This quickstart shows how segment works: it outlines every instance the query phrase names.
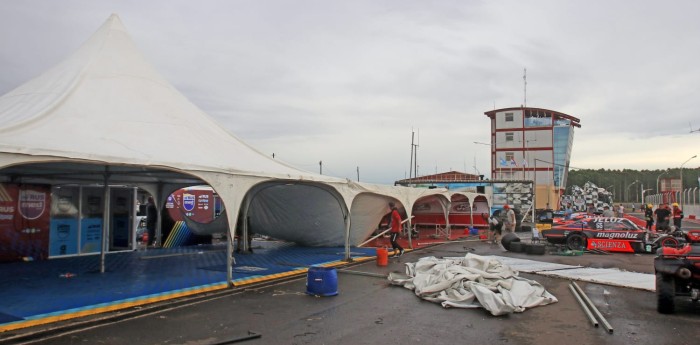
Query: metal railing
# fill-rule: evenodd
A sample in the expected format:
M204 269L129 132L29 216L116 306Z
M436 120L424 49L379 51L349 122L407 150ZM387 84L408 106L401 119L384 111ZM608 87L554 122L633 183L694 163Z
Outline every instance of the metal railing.
M663 202L664 203L677 203L682 206L685 216L696 216L700 217L700 190L697 186L692 188L688 188L681 191L664 192L645 196L643 201L646 204L650 203L656 206Z

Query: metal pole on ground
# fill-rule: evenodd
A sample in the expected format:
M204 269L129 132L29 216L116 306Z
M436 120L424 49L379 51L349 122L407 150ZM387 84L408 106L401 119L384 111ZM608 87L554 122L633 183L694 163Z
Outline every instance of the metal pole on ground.
M580 296L581 296L588 306L600 321L609 333L613 333L613 329L611 325L607 321L597 308L579 286L575 282L571 282L572 286L576 289Z
M573 286L570 283L569 288L570 290L585 313L592 325L597 328L599 325L597 321L592 313Z

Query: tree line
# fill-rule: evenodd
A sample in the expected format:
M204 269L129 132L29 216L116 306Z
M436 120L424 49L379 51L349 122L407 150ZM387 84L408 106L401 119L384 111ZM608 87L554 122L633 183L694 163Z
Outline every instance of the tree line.
M681 168L672 168L670 169L648 170L639 170L625 169L621 170L601 169L573 169L569 171L568 177L566 195L571 193L570 187L575 185L581 187L587 182L593 183L600 188L604 188L614 194L614 200L625 201L637 201L641 199L642 190L646 190L643 195L657 194L657 180L667 178L680 179ZM684 168L682 170L683 178L682 176L683 189L699 187L698 179L700 168Z

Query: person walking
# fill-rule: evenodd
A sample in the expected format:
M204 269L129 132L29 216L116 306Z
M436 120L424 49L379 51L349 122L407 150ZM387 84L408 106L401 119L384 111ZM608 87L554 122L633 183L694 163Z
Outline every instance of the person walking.
M516 224L516 217L514 212L512 208L507 204L502 207L506 211L506 215L503 229L506 234L509 233L514 233Z
M672 211L673 223L676 231L681 230L681 226L682 220L684 217L682 209L680 208L678 203L673 203L672 206Z
M618 213L617 217L622 218L624 218L624 208L623 204L619 204L618 209Z
M654 219L653 206L650 202L649 204L647 204L645 209L644 212L646 223L646 229L651 231L654 223Z
M393 257L398 257L404 254L404 249L398 244L397 240L401 230L401 224L402 220L397 208L393 202L389 202L389 206L391 210L391 215L389 219L390 235L390 241L394 252Z
M503 224L498 218L495 211L494 213L489 219L489 238L488 243L496 244L501 242L500 240Z

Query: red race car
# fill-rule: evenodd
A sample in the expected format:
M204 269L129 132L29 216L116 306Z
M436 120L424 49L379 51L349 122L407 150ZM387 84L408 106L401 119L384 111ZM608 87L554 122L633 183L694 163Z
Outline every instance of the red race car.
M577 220L559 225L555 224L549 229L541 230L542 237L551 243L564 244L571 250L593 249L617 252L648 253L655 251L660 244L660 238L644 229L639 227L629 220L624 218L587 216Z

